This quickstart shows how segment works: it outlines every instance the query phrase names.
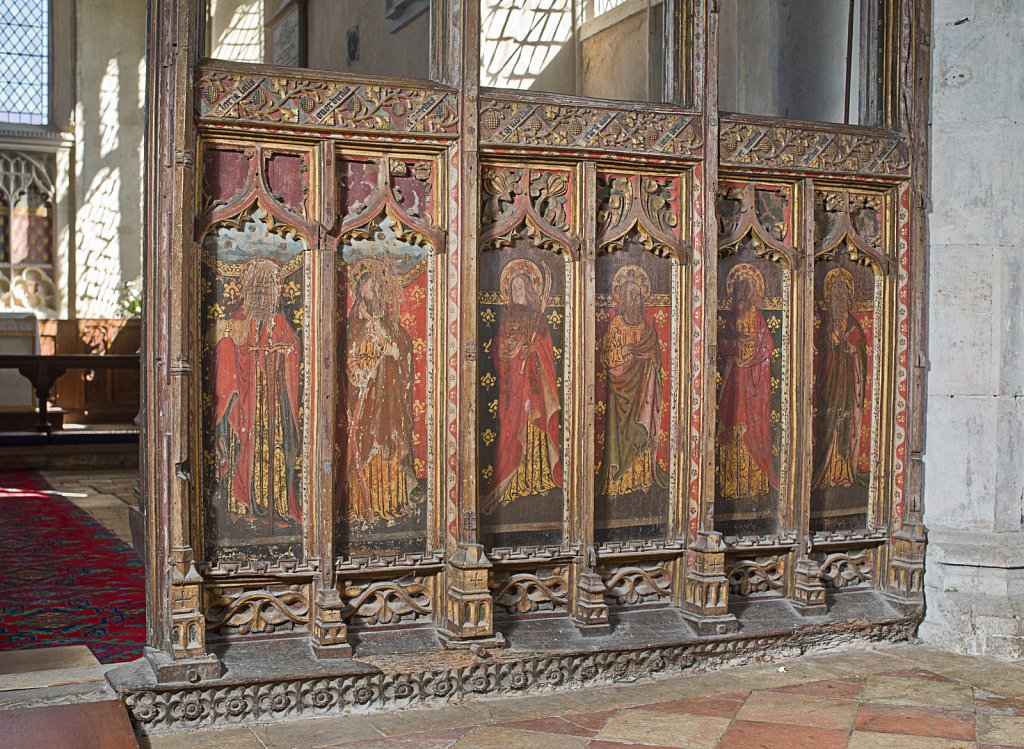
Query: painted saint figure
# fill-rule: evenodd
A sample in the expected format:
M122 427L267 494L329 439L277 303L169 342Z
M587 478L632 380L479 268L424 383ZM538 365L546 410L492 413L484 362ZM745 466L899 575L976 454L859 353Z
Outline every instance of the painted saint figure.
M867 360L867 336L853 313L855 282L850 272L842 268L834 268L825 277L823 290L826 312L817 331L815 344L819 358L815 386L816 414L814 420L814 471L812 489L852 486L855 482L866 388Z
M617 309L598 345L598 355L606 373L606 398L604 452L597 484L599 493L609 497L647 491L656 483L663 486L666 482L656 458L662 419L662 380L660 343L656 329L646 318L646 305L652 292L648 274L640 266L628 265L618 269L612 281L612 295Z
M552 338L545 312L550 284L536 264L526 259L514 259L503 268L500 278L500 297L503 305L499 318L498 330L491 347L498 383L498 413L499 429L496 462L482 510L488 513L521 497L543 495L562 484L560 425L560 403Z
M769 493L771 487L778 488L770 425L771 409L771 356L774 350L774 342L762 312L764 302L765 282L761 272L751 264L740 262L729 271L726 281L726 291L732 307L731 315L723 314L724 324L718 335L718 353L724 360L718 407L718 421L716 443L718 456L716 471L721 496L732 499L749 499Z
M412 511L417 483L413 459L413 362L411 338L399 321L397 307L401 289L385 262L371 258L358 261L351 276L354 280L353 303L349 315L344 358L347 382L347 512L350 520L368 525L384 520L390 524Z
M280 267L273 259L257 258L245 264L241 282L241 307L227 319L219 321L211 331L215 340L210 370L214 373L214 415L218 464L218 490L223 492L230 515L253 522L262 517L281 529L302 521L298 467L301 442L299 393L301 348L298 335L280 308L282 284Z

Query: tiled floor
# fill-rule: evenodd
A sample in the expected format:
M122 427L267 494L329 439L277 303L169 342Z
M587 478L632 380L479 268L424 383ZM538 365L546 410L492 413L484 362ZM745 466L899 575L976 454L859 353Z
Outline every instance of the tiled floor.
M130 546L131 542L128 508L136 503L133 491L138 479L138 472L133 470L89 471L78 470L74 471L42 471L43 477L53 488L92 516Z
M740 667L718 672L525 698L479 701L433 710L409 710L350 717L326 718L156 738L142 741L153 749L179 749L215 746L224 749L343 747L356 749L624 749L628 747L672 747L690 749L994 749L1024 746L1024 664L953 655L922 646L893 646L872 650L803 658L776 665Z

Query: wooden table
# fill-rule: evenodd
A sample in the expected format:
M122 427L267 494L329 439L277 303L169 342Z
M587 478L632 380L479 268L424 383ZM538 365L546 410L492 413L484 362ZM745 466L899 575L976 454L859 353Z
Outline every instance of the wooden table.
M55 355L15 354L0 354L0 369L16 369L33 384L37 399L37 431L49 433L52 429L48 413L48 400L51 389L56 380L69 370L81 369L85 370L106 369L139 369L139 354L100 355L80 354Z

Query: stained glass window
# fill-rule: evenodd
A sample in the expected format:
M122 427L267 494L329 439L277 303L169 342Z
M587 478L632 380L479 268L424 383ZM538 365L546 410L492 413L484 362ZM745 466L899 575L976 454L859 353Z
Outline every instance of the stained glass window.
M19 124L46 125L48 120L49 36L49 0L0 0L0 121Z

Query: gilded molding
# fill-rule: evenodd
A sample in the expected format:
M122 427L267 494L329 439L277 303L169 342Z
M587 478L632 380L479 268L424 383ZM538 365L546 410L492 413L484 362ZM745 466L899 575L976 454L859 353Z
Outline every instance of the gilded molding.
M631 153L686 157L699 157L704 144L703 125L700 116L695 114L632 109L610 106L580 106L495 97L481 99L480 124L481 144L492 146L580 149L585 150L612 150L618 153Z
M276 126L289 125L380 133L456 136L458 127L456 92L403 82L399 85L382 85L334 80L248 74L203 68L198 71L195 86L195 105L199 118L220 121L225 120Z
M876 131L858 132L819 127L800 127L789 124L756 122L745 119L722 118L720 130L720 162L723 167L750 167L891 177L908 177L910 170L910 151L905 137Z

